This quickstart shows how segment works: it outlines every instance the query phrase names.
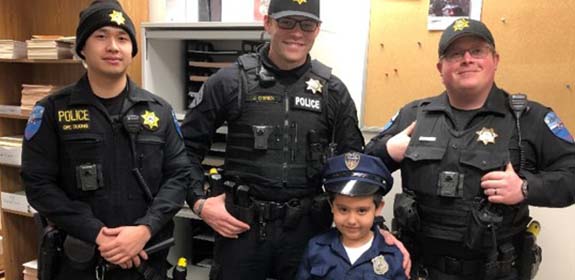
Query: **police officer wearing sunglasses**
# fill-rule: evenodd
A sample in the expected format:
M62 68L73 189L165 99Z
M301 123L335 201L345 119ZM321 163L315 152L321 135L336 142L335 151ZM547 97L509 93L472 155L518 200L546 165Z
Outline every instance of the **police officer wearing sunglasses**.
M217 232L214 263L210 275L210 279L264 279L269 276L278 279L293 279L307 242L311 237L329 228L332 222L327 201L318 196L321 192L320 171L328 155L362 150L364 141L359 129L355 105L342 81L332 74L330 68L310 58L309 53L320 30L319 0L272 0L264 20L265 29L272 39L256 53L241 56L234 66L221 70L210 77L201 90L201 101L188 111L182 126L188 153L198 166L210 147L215 130L226 121L228 127L223 194L206 198L199 187L189 193L187 202L199 216Z

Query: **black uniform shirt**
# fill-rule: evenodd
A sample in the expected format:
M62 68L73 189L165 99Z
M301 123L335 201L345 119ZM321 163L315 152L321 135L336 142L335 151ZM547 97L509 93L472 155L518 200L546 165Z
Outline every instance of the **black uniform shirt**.
M192 164L199 165L208 151L210 147L215 130L226 121L231 121L239 115L238 98L239 65L235 64L230 67L222 69L210 77L203 86L202 101L195 107L189 110L182 125L182 129L188 154L192 159ZM357 112L353 101L347 89L341 80L332 74L328 83L329 97L327 104L330 119L329 123L336 123L335 138L338 147L337 152L342 153L348 151L361 151L364 143L363 138L358 126ZM305 64L295 69L287 71L277 68L267 57L269 47L263 47L260 52L264 67L271 72L279 83L288 84L296 82L311 66L309 55ZM197 185L189 195L187 202L192 205L198 198L203 196L201 186ZM263 114L261 118L267 118Z
M36 106L33 114L27 128L22 157L22 177L28 199L33 207L67 233L88 242L94 242L102 226L113 227L128 225L148 225L155 240L162 240L171 234L171 227L165 227L182 205L190 178L190 164L185 152L185 147L174 120L171 107L162 99L138 87L129 80L129 90L123 103L120 118L112 118L92 91L86 75L79 82L39 101ZM130 147L130 137L120 120L128 114L140 115L140 130L135 138L137 158L133 158ZM151 202L147 200L132 171L137 163L154 198ZM81 189L83 184L86 188L90 184L98 189ZM86 177L81 175L93 173Z
M529 101L529 110L522 115L520 120L523 151L525 159L525 167L517 173L528 181L529 190L527 204L536 206L559 207L567 206L575 202L575 144L565 141L554 135L544 121L546 115L553 110L536 102ZM422 104L427 104L431 100L441 100L443 106L451 108L444 92L441 96L428 98L411 102L402 108L392 121L391 125L370 141L366 147L366 153L378 156L384 161L390 170L396 170L400 166L388 154L386 146L387 142L391 137L400 132L416 120L417 112ZM506 93L494 85L484 106L474 114L467 127L478 121L491 111L495 111L505 107L510 109L506 98L498 98ZM453 114L447 114L452 120L452 124L457 122L453 119ZM516 136L514 131L512 138Z

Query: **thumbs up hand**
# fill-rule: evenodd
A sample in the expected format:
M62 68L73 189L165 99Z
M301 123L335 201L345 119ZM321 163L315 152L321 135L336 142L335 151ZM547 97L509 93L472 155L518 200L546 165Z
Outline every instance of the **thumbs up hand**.
M521 186L523 181L514 170L512 165L509 162L506 167L505 171L493 171L486 174L481 178L481 186L484 190L485 195L487 196L490 202L509 205L514 205L520 203L525 199L521 190Z
M389 156L396 162L401 162L405 156L405 153L409 144L411 137L416 125L416 122L412 122L409 126L399 133L395 135L388 140L386 145Z

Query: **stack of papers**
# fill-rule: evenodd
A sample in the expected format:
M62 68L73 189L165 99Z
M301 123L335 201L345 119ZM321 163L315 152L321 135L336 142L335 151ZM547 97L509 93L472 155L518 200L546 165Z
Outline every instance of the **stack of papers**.
M36 103L43 98L49 95L60 88L58 86L50 85L28 84L22 84L22 89L21 96L22 94L21 103L21 111L31 111Z
M29 262L23 264L24 269L23 272L23 279L26 280L37 280L38 278L38 273L37 268L38 270L38 265L37 260L33 260Z
M32 39L26 41L27 45L27 54L29 59L69 59L73 57L72 46L73 48L73 43L61 39L65 39L66 37L55 35L34 35Z
M0 59L16 59L25 58L27 53L26 43L20 41L10 40L0 40Z

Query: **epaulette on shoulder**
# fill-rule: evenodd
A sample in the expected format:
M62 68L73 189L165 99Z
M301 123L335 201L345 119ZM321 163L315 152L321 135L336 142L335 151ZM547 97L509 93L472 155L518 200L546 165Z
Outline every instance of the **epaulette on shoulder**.
M332 72L332 68L331 68L317 60L313 59L311 63L312 65L312 71L317 75L324 79L324 80L329 81Z
M257 53L250 53L239 56L237 60L239 66L246 71L255 68L257 68L259 63L259 58Z

